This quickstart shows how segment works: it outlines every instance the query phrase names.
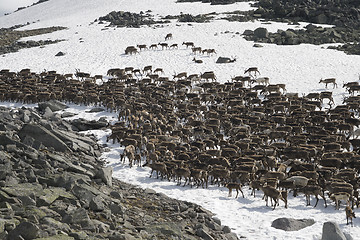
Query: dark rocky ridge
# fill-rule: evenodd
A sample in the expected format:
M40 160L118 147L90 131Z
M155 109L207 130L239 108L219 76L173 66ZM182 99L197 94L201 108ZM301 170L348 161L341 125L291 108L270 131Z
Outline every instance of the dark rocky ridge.
M247 35L245 38L251 41L273 43L281 45L291 45L303 43L317 44L332 43L346 43L344 47L335 47L336 49L344 51L349 54L360 54L360 48L358 44L350 44L353 42L358 42L360 34L360 2L351 0L340 1L332 0L319 1L295 0L260 0L252 5L258 8L257 10L245 11L238 11L230 13L224 19L231 21L239 21L244 22L254 20L276 21L283 22L296 23L302 21L317 24L326 24L333 25L336 27L321 29L323 30L316 29L310 32L307 30L287 30L288 33L292 32L290 36L285 36L283 31L278 32L271 35L266 39L251 35Z
M177 2L181 3L182 2L195 2L210 3L212 5L223 5L232 4L236 2L247 2L250 0L178 0Z
M36 2L29 6L24 7L20 7L15 11L13 12L16 12L27 8L41 3L49 1L50 0L40 0Z
M37 110L24 108L14 109L0 107L0 239L107 239L238 239L234 234L208 211L193 203L180 201L169 198L150 189L142 189L111 178L112 168L104 166L104 162L99 158L104 148L98 145L93 137L79 134L75 131L79 125L73 126L71 122L66 121L57 113L51 111L49 106L43 106ZM87 127L91 129L101 128L102 124ZM58 145L52 146L47 144L56 140ZM64 148L55 149L62 144L66 144ZM41 132L41 136L34 134Z
M274 43L280 45L295 45L303 43L315 44L316 45L332 43L343 43L356 41L360 41L360 35L356 31L352 32L346 30L342 28L329 28L317 27L314 25L311 24L307 25L305 30L303 29L299 30L289 29L284 31L279 29L276 33L270 33L264 28L259 28L254 31L247 30L244 33L244 38L250 41L260 42L265 43Z
M168 15L163 18L168 20L171 19L177 19L179 23L180 22L194 22L201 23L208 22L213 19L216 14L214 11L213 13L205 14L191 15L193 14L183 14L174 16Z
M42 46L49 44L53 44L64 40L49 40L31 41L33 40L25 41L19 41L19 39L32 36L39 35L61 30L66 29L65 27L54 27L44 28L29 30L24 30L20 31L16 29L24 25L20 25L7 28L0 28L0 54L4 54L13 52L17 52L19 50L24 48L28 48Z
M106 22L110 22L109 26L123 27L127 27L138 28L145 25L150 26L156 24L162 24L170 22L168 20L164 21L158 21L154 20L153 16L147 12L147 13L140 12L139 14L135 13L120 11L112 11L112 12L95 20L95 22L103 23Z

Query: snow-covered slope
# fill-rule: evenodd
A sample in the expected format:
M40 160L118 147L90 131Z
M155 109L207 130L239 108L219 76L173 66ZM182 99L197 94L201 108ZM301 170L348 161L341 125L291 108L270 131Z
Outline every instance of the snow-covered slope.
M253 42L246 41L240 36L244 30L264 27L273 32L279 29L302 27L307 23L297 26L278 23L265 24L261 22L238 23L218 20L207 23L183 23L173 22L157 28L150 27L132 28L110 28L104 30L105 25L91 23L96 19L112 11L124 11L137 12L151 10L154 16L177 15L181 12L195 14L215 12L223 13L229 11L250 9L249 3L240 3L223 6L214 6L198 3L175 3L175 0L155 0L107 0L105 4L103 0L50 0L43 3L0 18L0 27L9 27L17 24L32 23L21 29L30 29L53 26L65 26L69 29L44 35L28 38L22 40L59 39L67 39L60 43L39 48L23 49L16 53L6 54L0 58L0 69L6 68L17 71L27 67L37 72L45 70L55 70L61 73L75 73L75 67L92 74L106 74L108 69L118 67L129 67L142 68L147 65L164 68L166 76L171 76L176 72L198 73L213 70L221 83L228 80L231 76L242 75L247 67L257 66L263 76L269 77L271 83L285 83L288 92L308 93L326 90L323 84L319 84L320 78L336 77L339 88L332 89L336 102L341 103L342 97L346 95L341 83L358 80L360 56L347 56L342 52L326 49L326 46L301 45L297 46L280 46L264 44L262 48L253 48ZM355 227L346 226L345 211L335 211L333 204L325 209L321 199L317 208L305 207L305 197L290 198L288 210L281 205L273 212L270 207L266 207L260 196L251 197L249 191L245 190L245 198L228 198L226 189L212 186L208 189L191 189L187 187L178 187L172 182L149 179L149 168L130 168L117 162L120 149L118 145L110 145L110 151L104 156L114 168L114 176L120 179L144 187L149 187L173 197L198 203L217 214L224 224L230 226L238 235L253 239L320 239L323 221L337 221L345 232L350 232L355 240L360 234L360 222L355 219ZM284 216L295 218L315 218L316 224L297 232L284 232L270 227L272 220ZM167 50L148 50L133 56L124 55L124 49L130 45L159 43L163 41L166 34L171 32L174 37L169 43L179 43L179 49ZM196 57L203 60L204 64L195 64L192 60L194 56L190 50L180 44L185 41L193 41L197 46L216 49L217 55ZM71 110L88 119L101 117L84 113L85 107L72 106ZM215 64L218 56L229 57L236 57L237 61L229 64ZM101 141L105 141L106 132L95 131ZM54 57L60 51L67 54L62 57ZM114 115L109 113L109 119L113 120Z

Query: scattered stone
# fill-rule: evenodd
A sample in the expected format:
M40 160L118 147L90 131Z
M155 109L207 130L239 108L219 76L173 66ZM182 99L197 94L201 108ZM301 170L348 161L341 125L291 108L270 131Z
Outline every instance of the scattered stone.
M217 61L215 62L218 63L226 63L235 62L233 61L237 59L233 59L226 57L218 57Z
M32 41L34 40L26 41L19 41L20 38L29 37L52 32L65 29L67 28L62 27L52 27L36 29L28 30L18 30L16 29L25 25L18 25L8 28L0 28L0 56L7 53L16 52L24 48L41 47L48 44L52 44L57 43L65 40L48 40Z
M59 52L54 56L64 56L66 54L64 53L60 51L61 52Z
M81 119L77 119L73 121L72 120L72 125L74 126L76 131L83 131L92 130L101 129L108 126L108 123L105 121L100 121L93 120L89 121L85 119L79 118Z
M265 28L260 27L260 28L255 29L254 32L254 37L255 39L262 38L268 38L269 34L267 29Z
M112 175L113 171L112 167L108 166L110 167L101 168L97 173L96 176L101 179L104 183L111 187L112 185Z
M348 233L343 232L343 233L346 238L346 240L354 240L352 236Z
M30 222L22 222L13 230L9 232L8 239L23 239L27 240L30 239L34 239L38 236L39 232L39 227L36 225Z
M141 26L145 25L150 26L150 25L168 23L171 21L158 21L154 20L154 17L148 13L140 13L140 14L128 12L121 11L115 12L117 11L113 11L111 12L105 16L103 16L96 20L100 24L104 22L110 22L109 26L126 27L138 28Z
M95 107L97 108L93 108L89 111L87 112L92 113L96 113L105 111L105 109L100 107Z
M68 108L69 107L65 104L59 101L55 100L50 100L46 102L42 102L38 104L38 107L41 112L44 112L48 106L49 109L50 108L51 111L54 112Z
M62 151L60 152L68 151L70 150L66 144L52 133L52 132L48 130L44 127L39 125L31 124L24 124L23 128L18 132L18 134L21 139L25 139L26 135L32 137L35 141L40 143L47 147L51 147L55 149L57 151Z
M277 229L280 229L286 231L297 231L309 226L313 225L316 222L312 219L302 219L284 218L279 218L273 221L271 226Z
M322 240L346 240L346 238L339 226L336 222L325 222L323 226L322 235Z
M214 239L208 232L201 228L196 231L196 235L200 237L205 240L214 240Z

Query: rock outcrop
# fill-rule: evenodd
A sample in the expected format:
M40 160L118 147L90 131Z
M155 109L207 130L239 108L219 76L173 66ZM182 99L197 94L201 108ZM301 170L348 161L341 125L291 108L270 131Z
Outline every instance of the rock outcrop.
M175 200L149 189L142 189L112 178L112 168L99 159L104 146L99 146L94 137L82 135L75 131L71 130L71 123L58 116L54 116L43 121L44 112L32 109L8 109L1 106L0 110L2 129L0 137L0 239L12 240L16 239L37 240L53 239L70 240L95 239L195 239L238 239L227 226L222 226L220 220L214 218L212 213L193 203ZM27 123L23 121L25 112Z

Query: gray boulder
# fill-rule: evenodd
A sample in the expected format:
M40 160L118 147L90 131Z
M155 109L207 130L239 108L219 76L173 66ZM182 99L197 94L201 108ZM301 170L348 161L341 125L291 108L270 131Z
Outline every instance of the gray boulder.
M230 59L232 58L224 57L219 57L216 62L217 63L230 63L236 61L236 58Z
M43 112L45 111L46 107L49 107L53 112L65 109L69 107L67 105L60 102L61 101L53 100L48 100L50 101L39 103L38 106L39 110Z
M325 222L323 226L322 235L322 240L346 240L346 238L339 226L336 222Z
M50 131L44 127L39 125L31 124L25 124L22 129L18 132L19 137L23 140L24 139L28 136L32 137L37 142L41 142L44 146L53 148L57 151L63 152L66 151L70 151L70 150L64 142L56 136Z
M112 178L113 168L109 166L109 167L102 168L97 172L96 177L100 178L104 183L111 187L112 185Z
M95 196L90 202L89 207L91 210L96 211L103 211L105 209L104 200L101 196Z
M219 57L216 62L217 63L229 63L231 59L226 57Z
M39 227L32 223L28 222L22 222L13 230L9 232L8 239L23 239L27 240L34 239L38 236L39 231Z
M105 111L105 109L100 107L96 107L94 108L93 108L89 111L87 112L92 113L96 113Z
M64 56L66 54L64 53L60 51L61 52L59 52L54 56Z
M255 29L254 33L254 37L257 38L268 38L269 36L268 30L265 28L260 27L260 28Z
M253 30L246 29L243 33L243 35L247 36L251 36L255 33L254 32Z
M313 225L316 222L312 219L301 219L283 218L279 218L273 221L271 226L277 229L280 229L286 231L297 231L309 226Z
M72 121L72 125L76 128L75 130L81 131L94 130L103 128L107 126L109 124L105 121L99 121L93 120L89 121L81 118L80 119L76 119Z
M320 24L324 24L328 23L328 17L324 14L322 13L318 15L313 19L314 22Z

